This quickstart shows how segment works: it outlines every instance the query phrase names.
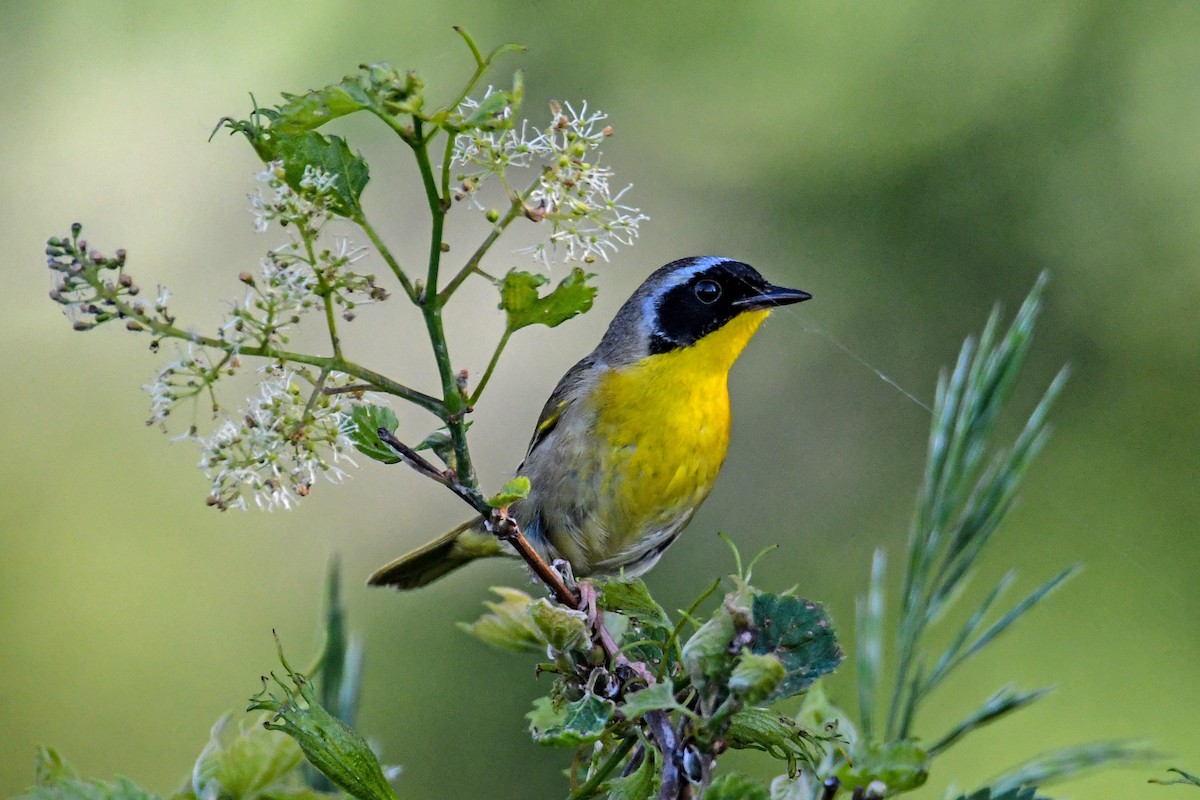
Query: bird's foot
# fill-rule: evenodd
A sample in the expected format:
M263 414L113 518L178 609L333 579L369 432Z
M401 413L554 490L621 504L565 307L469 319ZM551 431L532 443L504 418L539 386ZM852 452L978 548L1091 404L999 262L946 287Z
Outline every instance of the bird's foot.
M595 586L587 580L577 583L580 599L579 610L585 613L595 641L601 646L612 665L612 669L618 673L625 672L627 676L631 673L638 680L642 681L649 687L658 681L644 661L632 661L623 654L604 623L603 612L597 605L598 597Z

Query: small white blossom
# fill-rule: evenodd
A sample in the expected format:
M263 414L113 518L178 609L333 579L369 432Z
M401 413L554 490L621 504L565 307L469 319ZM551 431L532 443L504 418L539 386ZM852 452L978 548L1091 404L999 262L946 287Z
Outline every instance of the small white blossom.
M294 189L286 182L283 162L274 161L267 164L264 169L256 174L256 179L264 186L250 196L251 210L255 220L255 229L259 232L265 232L273 221L278 221L284 225L295 225L314 236L330 217L328 203L334 191L336 176L307 164L300 182L300 192Z
M355 263L365 257L369 252L369 248L365 246L355 246L352 241L348 237L340 236L334 236L335 249L333 255L339 266L343 266Z
M300 187L310 189L319 196L329 195L334 189L337 175L327 172L311 164L306 164L300 183Z
M186 352L182 347L177 348L177 358L162 365L154 379L143 387L149 393L151 400L151 415L146 424L163 423L175 405L183 400L195 398L209 389L217 379L222 368L234 370L233 357L227 357L216 363L207 350L188 342Z
M354 446L343 430L342 421L358 401L345 394L317 394L314 401L312 387L302 389L292 372L281 372L261 383L259 396L248 400L248 404L237 416L224 420L209 438L195 437L202 450L201 468L212 482L209 503L220 508L247 508L247 498L251 499L262 510L287 509L308 493L319 475L336 483L348 476L341 464L357 466L349 454Z

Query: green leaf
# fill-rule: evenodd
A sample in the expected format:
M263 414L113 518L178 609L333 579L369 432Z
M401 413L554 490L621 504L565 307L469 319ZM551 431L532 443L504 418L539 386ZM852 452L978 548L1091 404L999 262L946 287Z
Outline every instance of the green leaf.
M628 775L614 779L610 784L606 800L649 800L655 796L659 787L660 771L658 759L658 751L652 747L645 750L645 756L636 770Z
M373 459L386 464L400 463L401 459L390 447L380 440L378 430L382 428L394 433L398 427L398 420L392 409L382 406L366 404L355 406L347 417L342 419L342 429L359 451Z
M624 701L618 708L628 720L632 720L642 716L649 711L660 710L674 711L682 708L675 698L674 689L671 683L667 681L658 683L625 696Z
M744 652L738 659L730 676L728 685L732 693L747 703L755 704L764 701L774 693L787 675L782 660L772 654L759 654Z
M43 746L38 746L35 758L35 782L39 787L61 779L76 779L80 777L74 767L61 756L54 748Z
M901 740L879 744L872 744L856 749L854 764L842 764L837 773L843 784L849 787L864 787L876 780L880 781L892 791L907 791L920 787L928 778L930 759L927 753L912 740Z
M505 113L510 104L510 96L508 92L502 91L494 91L481 101L478 107L468 116L463 120L462 127L476 128L485 130L511 127L512 123Z
M639 579L625 580L618 578L597 580L593 582L598 594L598 605L605 610L619 613L652 625L670 629L673 625L664 609L654 600L644 582Z
M276 158L284 162L285 179L293 189L299 190L306 166L310 165L336 176L331 210L344 217L356 218L360 210L360 196L369 179L368 164L362 156L352 154L346 141L338 136L325 136L314 131L309 131L298 135L276 135Z
M302 760L302 752L296 741L282 734L268 730L258 724L231 732L227 715L216 723L210 733L210 739L198 758L192 770L192 790L197 798L218 797L228 800L255 800L275 788L286 777L290 776Z
M799 724L810 730L820 731L826 736L835 737L853 751L861 737L846 711L832 703L825 690L823 683L819 682L804 694L799 711L796 716Z
M1196 776L1177 768L1168 768L1168 771L1175 773L1182 777L1171 780L1152 779L1148 782L1155 784L1163 785L1186 784L1200 786L1200 777Z
M98 780L85 780L67 777L58 777L44 784L40 784L30 789L24 794L18 796L13 800L162 800L160 796L142 788L127 778L118 778L115 783L109 783Z
M591 646L590 631L586 613L551 602L544 598L540 598L529 606L529 618L541 635L544 642L559 652L582 651L589 650Z
M667 646L673 633L670 629L657 626L646 626L639 622L629 624L629 618L612 612L605 612L605 626L619 642L621 652L632 661L642 661L653 671L660 669L665 654L668 671L676 662L676 648ZM625 626L624 631L617 631L623 622Z
M931 674L922 661L926 633L964 591L979 556L1013 502L1022 477L1047 437L1046 419L1065 382L1065 370L1052 381L1014 443L1007 447L998 446L992 436L1003 407L1010 397L1028 352L1047 277L1043 272L1006 331L1002 330L999 308L991 314L977 342L969 337L963 344L953 370L938 381L925 472L910 533L897 636L898 650L886 731L887 738L900 739L908 736L920 702L949 669L1000 633L1029 606L1021 605L968 647L967 640L982 625L984 607L972 617ZM983 602L986 607L996 600L996 591Z
M312 685L306 677L294 671L285 658L277 638L278 656L286 671L287 682L271 673L271 679L282 693L282 697L270 693L268 679L264 678L264 689L251 700L248 710L270 711L274 716L263 725L268 729L282 731L296 741L308 761L335 784L359 800L397 800L375 755L362 737L331 714L318 702Z
M361 637L349 633L340 588L340 559L335 556L330 559L327 572L323 633L324 641L320 657L313 678L318 689L321 704L346 725L353 728L355 724L361 691L363 646ZM305 770L305 778L310 788L320 792L331 792L336 789L331 782L312 768ZM284 800L274 791L272 800ZM289 796L288 800L301 800Z
M986 700L983 705L960 722L928 748L930 755L935 757L969 733L1006 715L1029 705L1050 693L1051 689L1045 688L1026 693L1020 693L1009 687L1005 687Z
M729 773L716 778L704 795L705 800L772 800L768 791L745 776L739 773Z
M539 297L537 288L549 282L545 276L521 271L511 270L504 278L500 287L501 295L500 307L507 313L507 329L510 333L531 325L538 324L554 327L575 316L586 312L591 308L597 289L585 283L593 276L576 267L556 288L544 297Z
M682 648L682 660L693 683L702 690L715 682L722 682L732 669L735 656L730 653L730 646L739 626L726 602L715 609L709 620L693 633Z
M456 469L456 457L454 443L448 427L444 426L431 433L412 449L416 451L429 450L435 453L442 462L450 469ZM471 426L474 420L467 420L462 428L465 433Z
M844 658L827 615L819 604L790 596L762 593L753 598L752 608L754 628L759 632L752 648L754 654L775 654L787 673L769 699L774 700L793 696L807 689L817 678L834 671Z
M345 140L338 136L325 136L313 130L302 130L297 132L277 131L259 124L258 116L270 117L271 112L261 111L253 119L244 121L226 120L222 122L233 131L243 133L264 163L282 161L285 182L294 190L301 193L306 190L300 185L308 165L335 176L329 208L333 213L356 220L361 214L359 198L369 179L368 164L362 156L352 154Z
M460 628L480 640L495 647L522 652L544 653L546 645L544 638L531 619L530 610L532 599L528 594L515 589L503 587L492 587L491 591L501 596L501 602L484 601L490 612L471 624L459 623Z
M493 508L506 508L519 500L528 496L530 489L530 482L528 478L523 476L518 476L505 483L501 490L487 501L489 506Z
M801 763L807 770L813 770L824 755L823 742L830 741L830 735L812 733L790 717L763 708L749 707L741 710L732 716L726 738L731 748L760 750L779 760Z
M988 786L994 794L1032 785L1041 786L1057 781L1075 777L1097 767L1120 763L1134 763L1159 758L1159 754L1142 744L1125 741L1107 741L1065 747L1042 754L990 781Z
M314 129L336 118L364 110L384 116L396 116L415 113L423 106L423 82L414 72L403 74L389 63L362 65L365 74L345 77L344 81L298 95L283 93L285 103L268 112L272 122L271 129L276 132L293 133Z
M549 746L566 746L575 747L593 742L599 739L613 715L616 706L610 701L599 697L587 691L579 700L566 703L556 703L546 696L534 700L534 709L527 714L533 739L538 743Z
M977 791L969 795L962 795L956 800L1035 800L1038 789L1031 787L1017 788L1000 793L994 793L989 789L985 788Z
M860 723L865 736L871 738L878 695L878 687L882 671L883 651L884 582L886 557L884 549L875 550L867 596L856 598L856 631L857 645L856 670Z

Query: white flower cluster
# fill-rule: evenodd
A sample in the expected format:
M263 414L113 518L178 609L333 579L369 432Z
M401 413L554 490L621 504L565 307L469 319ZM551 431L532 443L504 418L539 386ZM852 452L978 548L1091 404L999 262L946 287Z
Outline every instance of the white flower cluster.
M639 223L649 218L637 208L621 202L630 185L614 192L610 184L612 169L600 165L600 144L613 133L611 127L601 125L608 117L599 111L589 112L585 102L578 112L573 106L552 104L552 121L546 129L534 129L526 122L497 129L474 129L456 136L452 153L454 164L473 170L460 176L463 195L482 208L475 194L483 182L494 176L503 183L511 198L516 195L508 181L510 168L538 168L540 172L524 199L526 217L549 223L550 233L540 244L520 250L548 264L551 253L560 250L564 261L605 259L621 245L631 245L638 234ZM466 116L479 107L479 102L466 100L461 110ZM511 107L506 107L500 117L511 115ZM483 101L493 93L490 88Z
M272 338L280 325L298 321L297 315L314 308L323 309L326 299L343 307L343 316L352 320L354 307L360 303L386 299L388 293L374 283L374 276L354 273L348 268L368 254L369 248L356 246L346 237L334 236L334 247L317 251L315 244L325 223L332 219L329 207L334 198L337 176L306 164L297 192L286 182L282 162L270 162L256 177L270 193L260 190L250 197L257 231L263 232L276 220L292 234L292 240L270 252L262 265L263 282L257 284L243 273L242 280L252 288L240 307L235 308L222 331L227 341L239 342L250 339L262 345L277 344Z
M255 219L255 229L260 232L265 232L273 221L301 226L314 235L331 216L328 207L337 176L306 164L300 184L301 191L294 190L286 181L283 161L274 161L266 164L264 169L256 174L256 179L264 186L250 196L252 213Z
M249 399L248 404L237 416L226 419L209 438L195 437L202 450L201 468L212 482L208 503L221 509L246 508L248 496L261 509L290 508L299 498L307 495L319 474L336 483L348 476L341 464L357 466L349 454L354 446L343 430L342 421L354 405L363 401L346 394L326 394L302 389L291 372L276 370L274 375L261 383L259 397Z
M151 415L146 424L164 423L174 406L182 400L194 398L206 391L212 393L212 386L218 378L223 368L232 373L236 369L237 361L234 356L224 356L220 361L214 362L211 354L204 348L189 343L185 352L181 347L177 358L162 365L154 380L143 387L151 396ZM214 413L217 409L214 397L213 407Z
M222 340L238 346L246 344L279 348L288 341L286 329L299 321L301 314L322 307L321 299L316 292L317 281L313 273L297 255L298 243L290 243L270 252L261 262L259 279L246 272L239 277L249 288L243 300L235 305L222 325L220 333Z

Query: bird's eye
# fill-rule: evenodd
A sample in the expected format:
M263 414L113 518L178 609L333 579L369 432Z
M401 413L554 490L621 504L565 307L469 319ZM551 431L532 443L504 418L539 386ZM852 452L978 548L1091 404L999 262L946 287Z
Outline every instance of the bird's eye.
M695 295L703 304L713 304L721 295L722 290L718 283L712 280L702 280L696 284L694 289Z

